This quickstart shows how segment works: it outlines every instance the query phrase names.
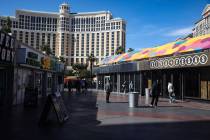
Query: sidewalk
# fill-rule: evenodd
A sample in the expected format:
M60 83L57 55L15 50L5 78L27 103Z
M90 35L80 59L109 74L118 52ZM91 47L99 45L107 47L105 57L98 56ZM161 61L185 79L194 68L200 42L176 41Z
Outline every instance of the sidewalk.
M37 124L42 110L43 104L39 104L38 108L25 109L21 106L15 107L10 111L6 112L1 112L0 120L1 128L1 137L8 140L25 139L35 140L39 139L62 140L82 140L84 139L89 140L126 139L133 139L137 140L142 139L153 140L151 139L172 140L184 140L188 139L195 140L207 140L210 136L209 130L210 124L210 111L205 109L209 108L209 104L205 103L183 102L179 102L175 104L169 104L167 100L161 98L157 109L148 107L144 105L144 101L142 98L138 108L129 108L128 103L127 96L121 95L111 94L110 99L111 103L105 103L105 93L94 90L87 93L87 95L81 94L75 94L65 93L65 103L69 113L70 119L65 124L61 126L57 124L56 116L50 116L51 123L43 127L39 127Z

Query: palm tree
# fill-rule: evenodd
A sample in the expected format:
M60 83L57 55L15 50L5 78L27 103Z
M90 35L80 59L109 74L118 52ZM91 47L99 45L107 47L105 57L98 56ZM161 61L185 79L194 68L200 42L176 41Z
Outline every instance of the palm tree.
M133 48L129 48L127 52L131 52L135 50Z
M59 60L64 63L65 63L65 58L61 56L60 55Z
M92 53L90 56L89 55L87 59L90 63L90 71L91 77L92 79L92 74L93 64L96 60L96 59Z
M4 25L2 26L1 31L7 33L11 33L12 22L10 18L11 17L7 17L7 18Z
M121 54L122 54L126 51L125 50L122 46L118 46L120 47L117 47L115 53L116 55Z
M50 46L48 44L44 44L46 45L42 45L40 48L42 49L40 50L44 52L48 55L52 54Z

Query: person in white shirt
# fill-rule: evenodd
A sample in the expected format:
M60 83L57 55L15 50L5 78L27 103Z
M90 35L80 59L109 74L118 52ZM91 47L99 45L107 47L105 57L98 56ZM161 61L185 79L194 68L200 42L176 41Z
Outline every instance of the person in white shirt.
M171 103L175 102L175 95L173 85L171 82L168 82L168 86L169 100L170 104Z

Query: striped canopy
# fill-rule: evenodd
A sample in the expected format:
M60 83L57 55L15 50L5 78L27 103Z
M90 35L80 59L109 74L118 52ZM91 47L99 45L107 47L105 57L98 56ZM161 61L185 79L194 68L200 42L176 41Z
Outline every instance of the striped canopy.
M147 48L139 51L135 51L118 55L108 57L104 59L103 60L100 65L105 65L115 63L132 61L157 57L169 55L174 55L182 53L191 52L197 52L205 49L209 49L210 47L210 34L206 35L205 35L197 37L184 40L180 40L159 46L152 48Z

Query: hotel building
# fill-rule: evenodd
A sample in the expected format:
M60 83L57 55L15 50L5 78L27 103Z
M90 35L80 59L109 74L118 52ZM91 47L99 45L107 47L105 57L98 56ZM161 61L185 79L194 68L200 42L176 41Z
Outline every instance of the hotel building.
M202 13L202 18L200 20L195 23L195 27L193 32L193 36L195 37L207 34L210 34L210 4L207 4L204 9Z
M121 47L125 48L126 40L126 23L123 19L119 18L113 18L112 14L108 11L91 12L77 13L71 13L69 4L64 3L59 6L59 12L44 12L25 10L16 10L16 14L15 17L11 17L12 23L12 32L16 39L33 47L39 49L43 45L49 45L53 54L58 57L61 56L65 58L68 65L71 65L75 63L86 63L87 59L90 54L94 54L97 59L96 63L100 62L107 56L114 55L117 47ZM5 23L6 17L0 15L0 29Z

